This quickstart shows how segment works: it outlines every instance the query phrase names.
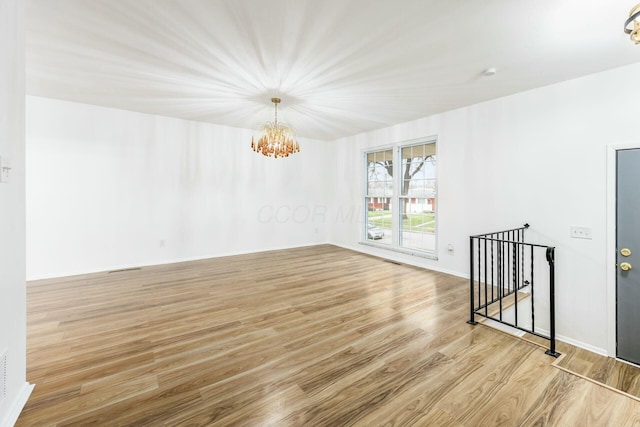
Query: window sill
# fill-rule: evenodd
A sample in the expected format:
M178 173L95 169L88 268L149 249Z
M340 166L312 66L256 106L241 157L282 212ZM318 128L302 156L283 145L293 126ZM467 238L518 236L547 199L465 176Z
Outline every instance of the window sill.
M413 249L393 247L386 245L382 244L378 244L370 241L359 241L359 244L363 245L377 248L408 255L437 261L438 259L437 255L434 253Z

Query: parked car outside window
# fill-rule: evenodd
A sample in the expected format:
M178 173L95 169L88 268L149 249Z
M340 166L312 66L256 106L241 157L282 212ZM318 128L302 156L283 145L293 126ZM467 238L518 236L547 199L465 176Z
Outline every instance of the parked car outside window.
M379 228L373 225L369 224L367 226L367 238L370 239L376 240L378 239L382 239L384 236L384 231Z

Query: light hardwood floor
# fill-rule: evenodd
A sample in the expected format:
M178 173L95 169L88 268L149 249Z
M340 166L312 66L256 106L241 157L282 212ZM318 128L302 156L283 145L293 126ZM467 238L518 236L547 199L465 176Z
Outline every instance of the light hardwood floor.
M556 365L569 371L633 396L640 401L640 368L636 366L611 358L603 356L578 348L560 342L558 346L558 351L564 352L564 356L559 359Z
M467 325L468 281L453 276L389 262L333 246L326 245L143 268L132 271L95 274L28 283L28 381L37 384L17 426L113 426L199 426L206 425L281 426L406 425L429 426L613 426L640 425L640 403L552 366L553 361L540 347L482 326Z

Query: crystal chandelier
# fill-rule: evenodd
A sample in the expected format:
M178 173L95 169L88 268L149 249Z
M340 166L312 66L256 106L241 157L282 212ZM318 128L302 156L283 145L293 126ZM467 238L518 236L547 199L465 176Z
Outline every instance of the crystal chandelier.
M262 133L256 144L252 136L251 147L255 152L263 154L264 156L277 158L280 157L287 157L292 154L300 152L300 147L297 141L294 140L293 130L285 123L278 122L277 115L277 106L282 101L278 98L271 99L275 106L275 118L273 122L266 122L261 129Z
M631 9L629 18L625 21L624 28L625 33L629 34L632 41L636 44L640 44L640 3L639 3Z

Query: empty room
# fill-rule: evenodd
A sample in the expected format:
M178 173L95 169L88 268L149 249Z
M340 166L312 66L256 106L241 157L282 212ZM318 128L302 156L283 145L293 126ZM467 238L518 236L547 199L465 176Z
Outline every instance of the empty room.
M533 426L619 426L640 424L640 151L638 88L640 81L640 4L635 0L587 1L271 0L0 0L0 371L0 426Z

